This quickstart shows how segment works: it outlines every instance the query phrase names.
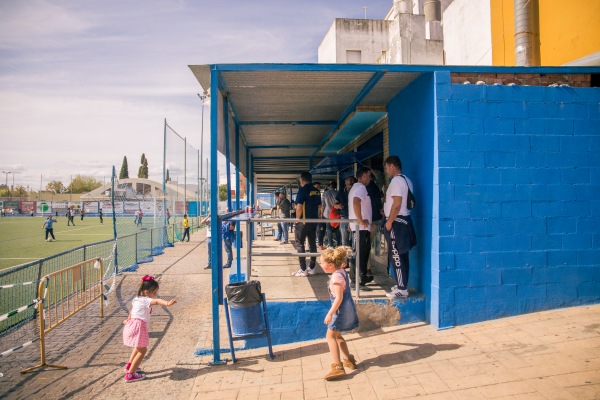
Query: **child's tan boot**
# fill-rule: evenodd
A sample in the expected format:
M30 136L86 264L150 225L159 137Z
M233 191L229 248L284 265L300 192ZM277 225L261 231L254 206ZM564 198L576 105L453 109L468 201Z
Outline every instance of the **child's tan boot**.
M346 374L342 363L332 363L331 366L332 368L330 372L326 375L325 375L324 379L328 381L344 376Z
M356 361L353 355L350 355L349 358L344 360L343 363L344 367L349 369L352 370L356 370L357 368Z

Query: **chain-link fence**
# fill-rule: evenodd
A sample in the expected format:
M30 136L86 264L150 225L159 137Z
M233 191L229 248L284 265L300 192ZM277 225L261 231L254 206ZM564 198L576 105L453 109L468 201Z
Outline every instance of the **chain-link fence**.
M0 272L0 337L35 317L36 313L35 307L31 306L37 299L37 290L39 281L46 275L95 257L103 258L104 262L104 277L105 281L116 274L137 269L139 264L152 261L154 256L162 254L166 243L171 243L180 239L183 232L182 221L175 224L144 230L128 235L120 236L115 240L107 240L82 246L48 257ZM195 232L200 228L199 217L190 217L190 231Z

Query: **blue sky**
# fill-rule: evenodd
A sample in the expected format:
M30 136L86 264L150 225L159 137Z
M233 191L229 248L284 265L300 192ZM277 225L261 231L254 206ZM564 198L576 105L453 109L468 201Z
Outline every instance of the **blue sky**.
M124 155L128 158L130 176L136 176L141 152L149 159L150 178L159 179L162 173L163 126L164 119L195 148L200 149L201 103L196 94L202 90L187 66L191 64L233 63L296 63L317 62L318 46L335 18L363 18L367 6L367 18L382 19L393 4L393 0L212 1L120 0L0 0L0 170L13 172L15 185L29 186L35 190L52 180L59 180L68 185L71 175L80 174L109 179L112 164L119 170Z

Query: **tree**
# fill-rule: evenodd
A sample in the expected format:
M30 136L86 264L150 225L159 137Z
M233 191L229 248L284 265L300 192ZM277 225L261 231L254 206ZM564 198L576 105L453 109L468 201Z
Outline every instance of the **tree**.
M143 165L143 173L145 178L148 179L149 176L148 163L146 158L145 161Z
M128 157L124 156L121 169L119 175L119 179L124 179L129 178L128 167L127 158Z
M48 191L54 191L56 194L63 193L67 190L63 183L60 181L50 181L46 186L45 190Z
M219 186L219 201L226 201L228 196L227 188L227 184L222 184L220 185Z
M166 173L165 182L169 182L170 180L169 171L167 168Z
M141 160L141 165L138 170L138 178L143 178L148 179L148 162L145 156L145 153L142 153Z
M16 187L14 192L13 193L14 197L15 196L23 197L28 195L27 194L26 188L21 185Z
M99 181L92 177L87 176L77 175L73 179L67 189L68 189L69 193L86 193L91 191L101 186L102 186L102 182Z

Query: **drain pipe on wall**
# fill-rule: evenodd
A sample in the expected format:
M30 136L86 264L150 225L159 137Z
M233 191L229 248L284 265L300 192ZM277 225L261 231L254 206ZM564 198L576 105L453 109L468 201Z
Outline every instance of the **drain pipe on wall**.
M538 0L514 0L515 45L516 66L540 66L541 61L540 52L539 23L539 4Z

